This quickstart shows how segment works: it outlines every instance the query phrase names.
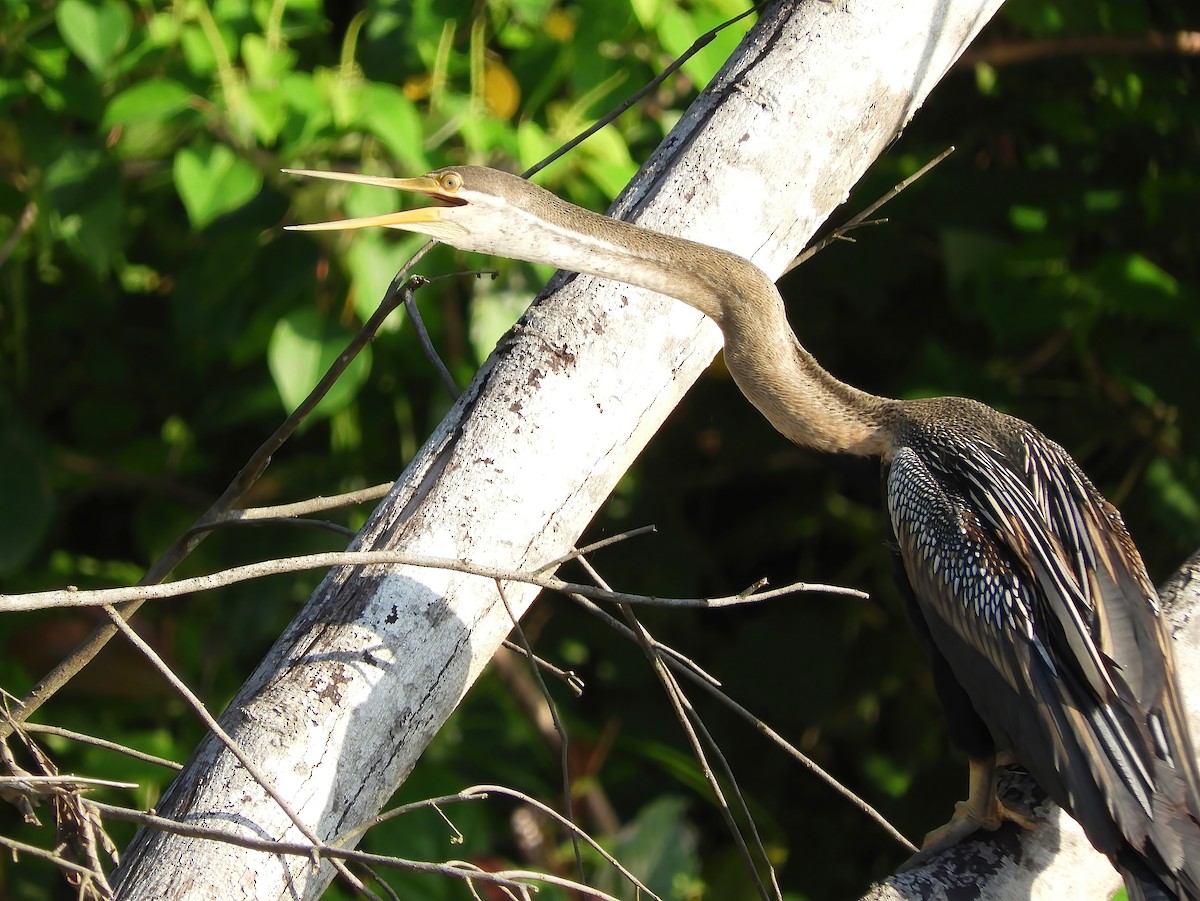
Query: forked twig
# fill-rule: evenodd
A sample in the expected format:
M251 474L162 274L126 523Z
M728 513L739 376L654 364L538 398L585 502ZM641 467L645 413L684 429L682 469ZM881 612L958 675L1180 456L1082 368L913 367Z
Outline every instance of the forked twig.
M269 840L232 832L222 828L203 826L191 821L184 822L100 802L87 801L104 815L173 834L225 842L243 848L272 854L311 858L315 852L323 859L348 861L430 875L447 876L461 880L492 884L518 890L538 882L563 888L600 901L619 901L613 896L590 887L554 875L518 869L491 872L481 870L471 863L450 861L440 864L378 855L329 844L314 846L299 843Z
M205 705L183 682L150 646L138 635L113 606L105 605L104 609L114 626L168 681L206 726L222 743L280 808L297 829L311 844L309 855L314 865L320 861L318 848L324 844L275 787L273 780L249 757L208 711ZM348 870L344 861L332 860L331 865L349 884L365 894L372 895L356 876Z
M619 609L626 619L630 630L645 654L664 691L712 793L727 828L746 864L759 895L766 901L772 900L762 880L752 854L726 800L720 783L710 765L692 719L688 712L690 707L680 685L668 668L662 656L658 653L655 641L637 618L632 608L626 604L618 604ZM762 845L758 842L757 848L771 873L776 890L775 899L782 901L770 862ZM585 558L582 563L592 578L604 589L609 587ZM731 780L735 792L744 809L745 803L730 772L727 768L726 774Z
M380 814L370 820L334 839L331 843L335 848L358 841L370 828L418 810L456 803L485 800L492 794L507 796L536 809L556 822L588 845L638 890L653 899L659 898L653 892L582 828L546 804L522 792L508 787L491 784L482 784L469 787L457 793L402 805Z
M833 243L840 240L853 241L847 234L854 229L866 225L886 223L887 220L870 220L871 216L883 206L926 174L948 157L956 149L951 146L911 175L896 185L874 202L823 238L807 248L788 265L784 272L786 274L799 266Z

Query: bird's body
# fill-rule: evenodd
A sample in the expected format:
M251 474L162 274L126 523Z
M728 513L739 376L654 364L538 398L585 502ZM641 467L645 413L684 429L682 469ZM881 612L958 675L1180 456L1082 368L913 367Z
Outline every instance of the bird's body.
M302 173L416 191L447 204L308 228L347 228L380 225L424 233L461 247L608 277L675 297L714 319L725 334L725 362L744 394L785 437L816 450L876 456L883 462L886 500L898 551L914 600L916 625L931 646L936 684L950 716L951 735L972 758L973 788L968 817L991 826L991 773L996 750L1010 751L1122 871L1132 898L1200 898L1200 781L1173 672L1170 644L1145 567L1115 508L1105 501L1064 451L1027 424L970 400L955 398L903 401L876 397L841 383L818 365L793 335L773 281L749 261L728 252L657 233L579 209L511 175L473 167L453 167L416 179L383 179L319 172Z
M1028 424L968 400L941 398L907 405L885 473L886 496L898 550L934 660L935 678L954 738L977 766L989 763L999 749L1012 752L1050 796L1082 824L1093 844L1118 864L1134 898L1200 898L1200 837L1195 760L1173 672L1170 642L1159 615L1158 598L1118 512L1098 492L1066 452Z

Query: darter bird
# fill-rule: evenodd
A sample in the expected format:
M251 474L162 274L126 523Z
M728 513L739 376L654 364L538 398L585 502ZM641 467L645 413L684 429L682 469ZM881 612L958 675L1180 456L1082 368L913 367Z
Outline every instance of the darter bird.
M378 216L294 227L331 230L381 226L425 234L463 250L493 254L617 280L678 299L713 319L724 333L726 366L744 394L783 435L805 448L880 457L883 466L886 503L917 626L929 645L938 694L947 713L951 737L970 757L970 792L949 824L929 836L926 847L942 847L981 827L994 828L1005 818L1021 819L998 802L995 789L996 751L1008 751L1083 828L1096 848L1111 858L1133 899L1200 899L1200 796L1194 755L1157 595L1117 510L1104 499L1067 453L1028 424L966 398L897 400L871 395L834 379L801 345L788 324L781 296L767 274L741 256L586 211L514 176L484 167L444 168L417 178L385 178L322 171L286 170L295 174L375 185L424 195L436 204Z

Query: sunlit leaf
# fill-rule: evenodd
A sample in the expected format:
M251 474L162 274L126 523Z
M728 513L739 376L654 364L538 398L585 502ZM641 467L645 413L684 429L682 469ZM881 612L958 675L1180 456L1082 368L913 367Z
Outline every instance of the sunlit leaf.
M378 229L370 232L359 233L350 244L347 251L347 262L350 273L356 312L364 319L372 314L382 299L387 288L398 271L427 239L420 235L397 235ZM384 323L383 331L389 331L397 327L402 320L401 315L393 315Z
M342 352L354 334L352 330L337 323L334 319L311 308L291 312L279 320L271 336L268 348L268 366L284 408L290 412L299 406ZM370 372L370 350L368 346L358 355L318 405L312 416L318 418L330 415L352 401Z
M1020 204L1014 204L1009 207L1009 221L1017 230L1025 232L1041 232L1045 230L1049 222L1048 212L1043 208Z
M679 57L689 50L694 40L701 34L727 21L733 12L728 13L711 9L688 11L679 6L672 5L663 9L656 25L656 31L664 48ZM753 22L749 16L720 31L684 63L683 69L698 86L706 85L729 57Z
M270 88L258 88L250 87L243 95L253 130L260 144L267 146L273 145L286 123L288 112L284 99L277 90Z
M138 82L114 96L106 108L102 122L104 127L164 121L187 108L193 93L174 79L160 77Z
M115 57L126 44L131 34L133 19L129 8L118 0L60 0L55 9L55 20L64 41L95 76L102 77Z
M469 336L477 360L484 360L489 356L501 337L509 331L534 298L536 290L517 290L507 289L485 290L482 285L476 293L470 309Z
M1181 293L1177 279L1143 255L1136 253L1111 253L1102 257L1088 273L1089 280L1104 297L1112 310L1134 318L1153 320L1158 319L1169 320L1184 312L1188 301Z
M285 47L271 47L263 35L253 33L243 36L241 46L241 56L252 85L273 84L282 76L292 70L298 57L296 52Z
M415 106L404 91L391 85L373 83L362 86L367 99L359 111L361 126L372 133L381 140L397 164L411 166L415 173L422 173L431 168L423 150L424 124Z
M239 208L255 196L261 188L261 175L251 164L241 159L227 145L216 144L203 148L188 147L180 150L175 156L173 170L175 185L194 226L200 230L223 214Z

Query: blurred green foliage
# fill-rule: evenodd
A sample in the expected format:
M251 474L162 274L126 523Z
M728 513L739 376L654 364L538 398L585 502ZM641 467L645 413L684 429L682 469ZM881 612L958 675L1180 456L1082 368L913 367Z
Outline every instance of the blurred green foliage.
M58 0L0 0L0 586L5 591L130 583L207 505L314 382L419 242L387 232L312 238L281 233L284 223L383 212L387 192L297 182L278 173L285 166L412 174L455 161L525 169L624 99L715 23L745 7L734 0L429 0L320 4L310 0ZM1191 4L1011 0L980 46L1038 44L1042 57L1010 66L989 55L953 71L847 207L861 207L951 143L959 152L885 210L891 220L823 253L783 284L802 339L837 375L880 394L970 394L1032 421L1069 448L1123 512L1158 578L1200 544L1200 404L1196 390L1200 240L1200 62L1170 53L1067 52L1066 38L1128 37L1200 27ZM966 769L947 752L927 676L893 592L874 468L791 449L745 402L717 364L667 424L594 525L596 535L654 521L659 534L604 553L604 573L622 588L681 596L730 592L761 578L838 582L871 590L868 603L815 597L710 615L649 614L648 626L722 678L727 690L887 813L910 836L944 820ZM669 898L748 897L749 883L640 654L549 597L526 618L540 653L583 674L589 689L578 703L557 691L580 759L582 818ZM324 495L394 479L451 402L400 314L254 488L253 505ZM903 854L846 803L724 711L704 705L709 723L740 775L790 898L844 898L893 868ZM139 614L140 631L215 709L225 703L310 591L316 575L230 589ZM558 764L501 680L485 676L401 792L408 800L499 781L557 804ZM202 733L183 706L129 649L113 645L43 712L42 719L182 760ZM674 123L748 23L717 38L639 107L545 171L540 182L583 205L602 209ZM419 296L432 337L455 376L464 382L543 282L546 272L502 261L499 282L445 282ZM368 837L369 850L490 865L523 860L508 820L513 806L498 801L452 811L466 845L454 846L441 819L394 821ZM0 632L0 687L20 695L95 624L82 614L7 617ZM340 545L328 534L265 527L211 536L185 565L185 574ZM140 783L138 792L98 794L141 807L155 803L171 774L58 738L44 740L64 771ZM0 855L0 896L40 900L66 891L50 868ZM461 885L397 875L406 897L467 897ZM46 846L54 839L3 809L0 833ZM428 275L481 262L440 247L420 267ZM564 835L548 832L550 865L569 873ZM367 509L342 515L357 528Z

